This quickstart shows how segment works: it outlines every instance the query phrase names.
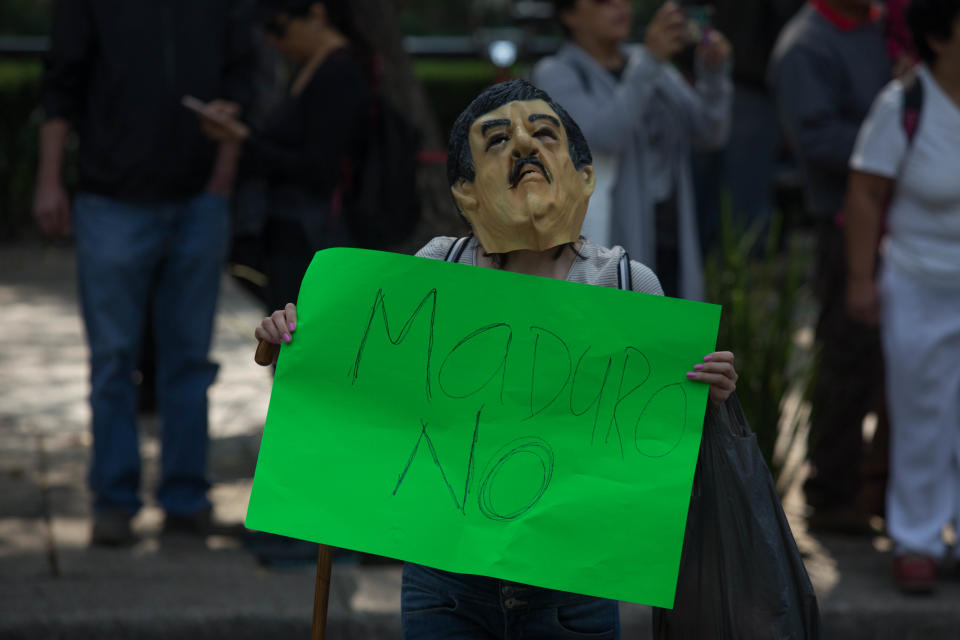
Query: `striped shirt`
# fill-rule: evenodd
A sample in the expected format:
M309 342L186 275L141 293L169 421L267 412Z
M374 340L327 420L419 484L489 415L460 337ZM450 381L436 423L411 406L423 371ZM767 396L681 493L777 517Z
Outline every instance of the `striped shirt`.
M618 288L618 271L620 259L625 250L621 247L606 248L592 243L581 237L580 257L575 260L566 279L570 282ZM630 260L633 291L657 295L663 295L662 287L653 271L641 263ZM434 238L416 253L417 256L431 259L444 260L456 238L442 236ZM476 266L477 241L474 236L468 242L458 262L467 265Z

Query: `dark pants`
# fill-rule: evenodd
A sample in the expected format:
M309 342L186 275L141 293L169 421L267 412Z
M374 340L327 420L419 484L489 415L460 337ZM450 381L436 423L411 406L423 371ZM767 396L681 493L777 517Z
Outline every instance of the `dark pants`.
M402 620L404 640L544 639L575 640L614 640L620 637L618 606L615 601L541 588L479 576L451 573L408 563L404 566L402 589Z
M828 509L854 506L861 488L862 464L864 456L862 422L867 412L876 411L879 417L877 445L886 441L886 413L883 409L883 361L878 329L852 321L845 311L846 269L843 229L829 221L819 225L815 287L821 308L816 331L819 353L819 367L813 392L810 442L812 472L804 487L808 503L815 508Z
M161 423L162 456L157 500L167 513L186 516L208 508L206 469L208 439L207 391L216 376L217 366L208 360L221 274L229 237L229 213L226 199L206 192L184 201L156 204L131 203L88 193L77 195L74 209L80 300L90 349L93 450L89 478L96 511L118 510L134 514L141 505L139 493L141 466L136 416L137 398L133 373L140 359L142 335L147 316L151 314L156 357L156 385Z

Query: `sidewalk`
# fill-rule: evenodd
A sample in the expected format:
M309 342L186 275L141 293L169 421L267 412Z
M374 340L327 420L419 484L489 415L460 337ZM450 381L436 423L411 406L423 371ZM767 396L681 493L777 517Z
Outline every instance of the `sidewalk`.
M50 246L0 247L0 638L231 638L309 638L315 569L264 570L234 537L210 536L205 543L160 546L160 511L149 502L133 523L141 541L130 550L89 549L89 499L84 480L89 451L86 348L77 311L72 248ZM891 584L889 542L882 538L813 538L802 532L802 521L794 522L795 530L819 595L827 638L960 638L960 577L944 583L934 598L909 598L898 594ZM213 359L222 367L210 394L212 495L217 520L238 525L243 521L270 390L269 373L253 363L253 329L262 316L260 308L226 278L218 315ZM399 565L335 564L328 629L328 638L399 638ZM648 608L625 604L622 613L625 638L650 638ZM155 477L158 449L153 422L145 419L141 429L146 483Z

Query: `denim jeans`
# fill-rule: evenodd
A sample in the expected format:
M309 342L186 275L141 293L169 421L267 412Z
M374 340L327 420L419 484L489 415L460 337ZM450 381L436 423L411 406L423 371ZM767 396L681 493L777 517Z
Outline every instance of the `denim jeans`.
M403 570L402 595L402 633L404 640L503 639L614 640L620 637L618 605L615 601L541 588L479 576L450 573L407 562Z
M206 192L185 201L160 204L131 203L91 194L78 194L74 207L80 301L90 349L93 450L89 476L95 511L115 510L135 513L141 505L139 487L141 469L136 418L137 400L133 374L139 359L146 314L152 314L156 356L156 379L162 450L157 500L168 514L189 515L209 507L205 469L208 440L207 389L216 376L217 366L208 360L220 277L229 241L229 215L226 199Z

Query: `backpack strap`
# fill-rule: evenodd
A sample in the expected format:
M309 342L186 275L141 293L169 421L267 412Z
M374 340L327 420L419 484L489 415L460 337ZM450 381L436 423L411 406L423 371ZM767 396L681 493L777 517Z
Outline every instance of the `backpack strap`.
M458 263L470 238L468 235L457 239L452 243L444 259L447 262L451 262Z
M906 135L909 147L915 137L917 132L924 99L923 84L919 76L918 72L914 71L910 75L904 82L904 97L901 117L903 129Z
M619 289L629 291L633 291L632 282L632 274L628 252L624 250L619 259L617 284Z

